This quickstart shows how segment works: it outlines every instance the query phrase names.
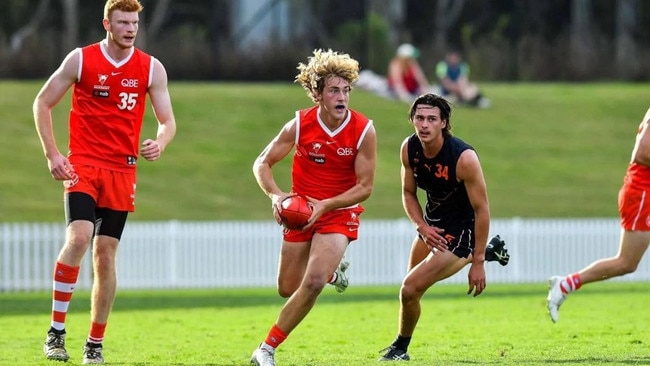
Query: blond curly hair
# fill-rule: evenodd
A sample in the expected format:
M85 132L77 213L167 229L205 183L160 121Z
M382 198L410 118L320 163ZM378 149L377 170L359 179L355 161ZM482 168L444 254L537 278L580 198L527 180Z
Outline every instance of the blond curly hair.
M359 74L359 63L347 54L339 53L330 49L326 51L317 48L308 59L308 64L300 63L297 68L299 72L294 81L298 83L307 91L307 95L316 103L317 102L316 95L322 93L326 79L333 76L337 76L349 82L351 87L358 80Z

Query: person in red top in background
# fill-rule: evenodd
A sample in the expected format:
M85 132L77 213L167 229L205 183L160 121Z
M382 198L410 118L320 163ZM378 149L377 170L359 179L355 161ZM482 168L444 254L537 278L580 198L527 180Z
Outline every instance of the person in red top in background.
M275 350L308 314L325 285L331 282L341 293L347 286L344 272L348 264L341 261L350 242L357 239L360 214L364 211L360 203L370 196L373 186L376 162L376 134L372 121L360 113L349 109L349 99L353 84L358 79L359 63L346 54L340 54L331 50L315 50L307 64L299 63L296 80L316 105L296 112L295 117L285 124L278 134L266 147L255 161L253 168L254 175L261 189L271 200L275 219L280 223L278 214L281 201L296 194L306 196L313 206L313 213L307 225L300 230L284 230L278 270L278 293L288 299L266 338L253 353L251 360L252 365L273 366ZM285 192L276 184L272 169L275 164L287 156L294 148L291 192Z
M134 47L142 5L136 0L109 0L105 3L103 25L107 33L106 40L71 51L41 89L35 99L33 106L35 123L52 178L63 182L65 190L64 199L67 225L65 243L60 251L54 268L52 313L51 324L44 346L47 359L66 361L70 358L65 348L65 320L69 304L78 278L80 263L93 240L93 278L90 331L83 350L83 364L103 364L102 344L108 319L116 293L116 255L119 242L129 213L135 210L136 165L139 155L149 161L157 160L175 135L176 125L169 93L166 70L160 61ZM69 152L65 157L58 149L53 132L51 111L68 91L72 87L72 105L69 116ZM144 139L140 144L140 135L148 93L158 124L156 139Z
M419 56L419 50L411 44L402 44L397 49L396 54L390 62L388 68L388 75L387 79L389 89L396 98L404 102L410 103L416 96L429 92L431 88L429 82L417 60Z
M557 323L559 316L558 310L569 294L580 289L583 285L625 275L635 272L650 243L650 201L648 197L650 190L650 109L648 109L639 126L635 143L621 189L618 196L618 207L620 218L621 234L618 252L616 256L595 261L578 272L562 276L552 276L549 280L549 290L547 298L548 312L552 321Z

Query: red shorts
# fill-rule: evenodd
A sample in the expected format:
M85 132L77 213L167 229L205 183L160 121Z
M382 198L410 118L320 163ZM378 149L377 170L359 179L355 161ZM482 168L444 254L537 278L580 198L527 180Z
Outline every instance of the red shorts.
M86 165L74 165L75 179L64 181L65 193L82 192L91 196L95 201L97 208L106 208L118 211L124 211L133 212L135 208L136 175L135 171L131 173L120 172Z
M284 229L283 234L284 240L288 242L306 242L310 241L315 233L323 234L334 233L339 233L344 235L351 241L356 240L358 236L359 220L359 216L364 210L362 206L358 206L354 208L341 209L329 211L322 215L310 229L306 230L294 230Z
M618 197L618 204L621 223L621 227L625 230L630 231L650 231L650 195L646 194L649 192L632 187L626 184L620 189Z

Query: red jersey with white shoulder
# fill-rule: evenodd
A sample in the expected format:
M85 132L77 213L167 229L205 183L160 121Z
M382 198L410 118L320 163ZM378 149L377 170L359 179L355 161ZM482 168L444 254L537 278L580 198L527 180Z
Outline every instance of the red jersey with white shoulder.
M152 79L153 65L153 57L133 47L129 56L119 62L112 59L106 51L106 45L103 41L79 49L80 55L80 66L72 94L72 106L69 119L69 159L72 165L79 164L95 166L116 171L131 172L135 170L138 154L141 129L146 106L147 91Z
M330 198L338 195L353 187L357 182L357 178L354 165L359 148L367 132L372 125L372 121L360 113L352 110L348 110L347 117L336 130L331 131L320 118L318 106L296 111L296 147L293 159L292 178L292 191L296 193L309 196L319 200Z
M624 183L635 188L645 190L650 189L650 167L634 162L632 157L632 160L628 166L624 179ZM649 108L638 128L635 145L632 155L633 158L639 146L645 129L650 128L649 124L650 122L650 110Z

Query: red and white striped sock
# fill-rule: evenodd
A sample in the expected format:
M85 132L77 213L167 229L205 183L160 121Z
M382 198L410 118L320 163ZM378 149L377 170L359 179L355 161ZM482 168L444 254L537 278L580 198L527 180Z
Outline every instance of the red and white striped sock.
M96 323L91 321L91 326L89 332L88 338L87 339L87 343L94 345L100 345L103 341L106 327L107 323L101 324Z
M72 267L59 262L57 262L54 269L53 290L53 299L52 308L51 327L60 331L65 329L65 321L69 305L75 288L79 273L79 267Z
M566 294L573 292L577 290L582 286L582 282L579 273L573 273L575 274L567 275L560 283L560 288L563 293Z

